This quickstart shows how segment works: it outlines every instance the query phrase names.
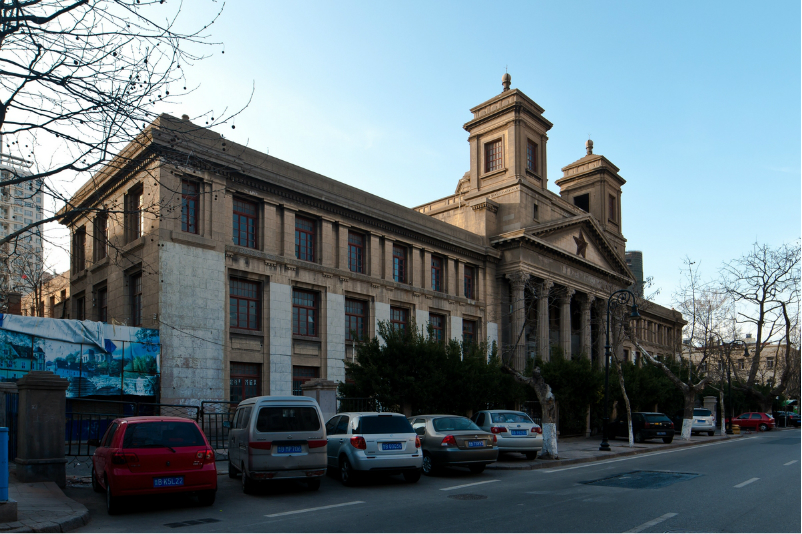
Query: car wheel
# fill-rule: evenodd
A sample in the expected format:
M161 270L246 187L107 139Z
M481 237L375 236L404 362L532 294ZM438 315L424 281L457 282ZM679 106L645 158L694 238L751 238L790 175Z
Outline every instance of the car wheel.
M101 493L103 490L102 486L99 483L94 467L94 465L92 465L91 470L91 475L92 489L97 493Z
M474 474L478 474L482 473L485 469L486 465L484 464L472 464L470 465L469 466L469 470Z
M639 431L635 433L634 438L634 442L636 443L640 443L644 442L644 437L641 431Z
M247 475L247 471L243 467L242 472L241 478L242 482L242 487L243 493L248 494L252 494L255 489L255 481Z
M229 478L235 479L239 476L239 472L229 460L228 467L228 474Z
M537 456L537 452L536 451L534 452L526 452L525 455L526 459L529 460L535 460Z
M314 478L316 479L311 479L306 482L307 488L310 491L318 491L321 485L321 479L319 478Z
M423 474L427 476L432 476L436 473L437 469L434 464L432 457L428 452L424 452L423 458L422 469Z
M421 477L421 469L415 469L413 470L407 470L403 472L403 476L406 482L411 483L415 483L419 481Z
M767 431L768 430L768 426L764 423L761 423L759 426L759 430L763 432Z
M120 498L112 495L111 486L109 482L108 478L105 479L106 491L106 499L107 513L110 515L114 515L118 514L120 510L120 506L119 504Z
M708 434L708 436L712 436L711 437L715 435L715 432L713 431L709 431Z
M669 444L673 441L673 437L664 437L666 438L662 438L662 439L665 444Z
M207 490L198 493L197 497L199 502L202 506L211 506L214 504L216 496L216 490Z
M356 481L356 474L347 458L343 457L340 461L340 479L344 486L353 486Z

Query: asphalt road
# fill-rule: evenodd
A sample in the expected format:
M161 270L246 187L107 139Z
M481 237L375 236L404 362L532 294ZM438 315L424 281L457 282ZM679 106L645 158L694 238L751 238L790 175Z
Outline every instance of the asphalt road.
M189 496L131 499L124 515L107 516L103 496L87 488L68 488L67 495L87 506L93 519L81 532L529 532L802 532L801 514L800 430L755 434L739 439L560 468L529 471L486 471L479 476L456 468L436 477L424 477L416 484L406 484L400 476L369 480L354 488L344 488L336 479L326 478L318 492L308 492L299 484L273 484L256 495L243 495L238 481L221 475L217 501L212 507L202 507Z

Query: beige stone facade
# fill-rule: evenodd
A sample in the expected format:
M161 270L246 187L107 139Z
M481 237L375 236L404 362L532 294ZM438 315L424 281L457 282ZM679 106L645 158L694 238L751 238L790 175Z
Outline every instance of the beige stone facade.
M102 224L94 212L63 216L73 235L86 231L85 248L71 272L72 301L93 302L86 318L100 320L100 301L105 302L103 320L160 329L162 343L161 402L187 402L193 399L236 399L255 394L289 394L310 377L345 380L344 361L353 356L349 333L360 323L363 336L376 336L378 321L436 326L435 334L446 339L486 340L514 353L516 368L538 353L547 359L554 345L571 354L600 358L602 305L611 292L634 282L625 262L621 212L621 179L614 165L588 148L586 156L563 168L560 196L547 190L546 147L551 123L543 117L543 109L518 90L507 90L471 110L474 118L463 127L469 132L470 170L458 182L455 195L411 209L248 148L185 120L162 115L116 160L75 195L74 205L110 207L112 215Z
M21 315L70 319L69 301L70 289L70 270L62 273L53 275L48 281L42 284L38 306L32 292L22 296Z

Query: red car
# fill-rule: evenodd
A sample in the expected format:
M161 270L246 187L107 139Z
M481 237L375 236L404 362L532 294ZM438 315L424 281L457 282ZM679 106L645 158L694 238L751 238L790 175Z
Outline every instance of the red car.
M740 415L732 420L732 423L738 425L742 428L746 428L755 430L766 431L775 428L775 420L769 415L765 413L753 412L749 412Z
M97 492L106 492L107 509L110 515L119 511L121 498L125 496L187 492L194 492L202 505L209 506L214 503L217 486L217 475L214 452L197 423L186 418L150 416L115 419L110 425L102 439L94 443L97 447L92 458L92 487Z

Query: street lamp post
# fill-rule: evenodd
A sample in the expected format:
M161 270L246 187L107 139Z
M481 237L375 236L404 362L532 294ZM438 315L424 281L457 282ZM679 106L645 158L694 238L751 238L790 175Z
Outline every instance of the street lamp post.
M622 289L613 293L608 299L606 322L605 366L605 380L604 403L603 426L603 437L599 449L601 451L611 451L608 441L609 412L608 409L609 385L609 368L611 352L610 337L610 309L613 302L623 305L628 304L631 297L632 303L630 318L639 318L638 308L636 302L636 297L630 290Z

